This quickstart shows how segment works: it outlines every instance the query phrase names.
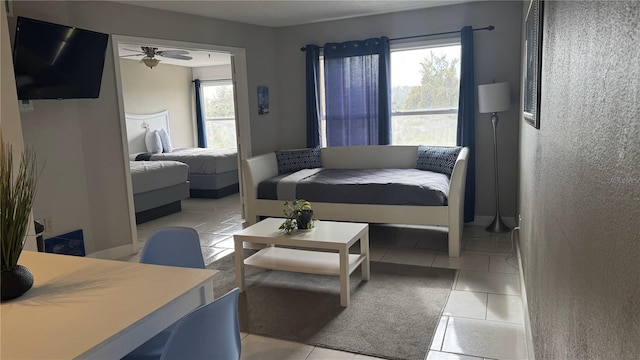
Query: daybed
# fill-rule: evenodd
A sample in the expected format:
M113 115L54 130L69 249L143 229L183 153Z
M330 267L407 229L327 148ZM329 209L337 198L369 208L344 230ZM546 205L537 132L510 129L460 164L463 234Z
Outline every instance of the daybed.
M246 221L253 225L261 216L282 217L283 201L304 198L312 202L315 217L321 220L335 220L374 223L441 226L448 227L449 257L459 257L463 223L463 211L467 163L469 155L469 148L446 148L414 146L351 146L310 149L289 152L273 152L249 158L243 162L243 166L246 195ZM425 174L435 180L435 187L427 190L429 199L425 202L417 198L423 195L413 195L428 183L431 187L432 180L420 180ZM387 169L402 169L404 180L397 180L394 175L385 174ZM327 171L334 169L361 169L357 171L348 171L346 177ZM355 200L343 200L353 192L362 192L363 188L366 195ZM351 183L340 189L335 186L337 178L345 178ZM299 189L304 183L315 183L316 191ZM301 158L316 150L320 158L316 160L310 155L311 160ZM425 164L434 164L439 172L425 170ZM445 153L448 159L433 159L439 152ZM297 158L298 164L287 164L287 158ZM355 176L360 172L366 173L362 179ZM440 168L449 168L450 178L445 172ZM386 178L379 178L381 171ZM329 174L320 176L324 171ZM306 152L302 157L297 155ZM273 196L274 190L278 196Z
M180 162L172 161L130 161L130 168L136 217L136 223L138 224L155 219L162 216L181 211L181 200L189 198L188 165Z
M127 133L129 148L130 160L155 161L173 160L182 162L189 165L189 184L191 197L220 198L238 192L239 188L237 150L232 148L223 150L200 148L173 148L170 143L169 128L169 112L165 110L161 112L152 114L126 114ZM161 144L165 146L157 151L150 151L148 145L150 133L163 131L166 137Z

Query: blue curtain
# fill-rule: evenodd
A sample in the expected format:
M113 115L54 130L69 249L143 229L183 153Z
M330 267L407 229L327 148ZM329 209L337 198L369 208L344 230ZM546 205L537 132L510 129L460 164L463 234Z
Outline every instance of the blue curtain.
M470 222L474 220L475 206L475 96L474 73L473 31L471 26L462 27L461 34L461 65L458 120L457 131L457 144L468 147L470 150L469 162L467 168L467 173L464 204L464 222Z
M369 145L382 144L389 144L391 140L390 111L390 74L389 63L390 55L388 37L367 39L363 41L352 41L341 43L328 43L324 45L326 116L327 146Z
M196 120L197 137L198 143L198 147L203 148L207 148L206 134L206 130L204 112L202 93L201 86L201 81L198 79L194 80L195 90L195 98Z
M312 148L320 146L320 128L319 97L318 99L319 89L320 73L319 60L320 48L316 45L306 45L306 113L307 135L307 147Z
M391 144L391 101L390 60L390 52L389 39L386 37L381 37L380 42L380 50L379 59L380 63L379 68L379 87L380 99L378 103L378 108L379 120L378 124L379 130L379 145L386 145Z

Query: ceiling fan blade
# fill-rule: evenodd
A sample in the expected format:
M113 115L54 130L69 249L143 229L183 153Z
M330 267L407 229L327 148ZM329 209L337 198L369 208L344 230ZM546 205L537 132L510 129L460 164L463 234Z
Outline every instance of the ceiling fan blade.
M140 54L136 54L124 55L119 56L121 57L128 57L137 56L141 56L145 55L141 53Z
M161 56L174 59L185 60L191 60L192 58L191 56L179 55L181 54L172 55L162 54ZM159 53L158 55L160 55Z
M156 55L157 54L162 56L171 57L175 55L185 55L189 54L189 52L185 50L159 50L161 51L156 51Z
M123 48L123 50L131 51L132 52L143 53L138 49L131 49Z

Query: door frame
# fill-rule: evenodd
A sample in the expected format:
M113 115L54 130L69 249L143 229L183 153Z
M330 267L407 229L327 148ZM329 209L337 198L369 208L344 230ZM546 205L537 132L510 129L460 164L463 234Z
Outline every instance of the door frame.
M236 128L238 152L238 170L240 199L243 218L244 216L244 202L245 193L242 168L242 161L250 157L252 153L251 146L250 118L249 95L247 72L246 50L243 48L209 44L121 35L113 35L112 42L116 81L116 85L121 132L124 153L123 164L125 170L132 240L134 253L137 249L137 227L135 219L135 211L129 163L129 155L123 94L118 44L123 43L144 43L152 46L223 52L231 55L232 80L234 85L236 120Z

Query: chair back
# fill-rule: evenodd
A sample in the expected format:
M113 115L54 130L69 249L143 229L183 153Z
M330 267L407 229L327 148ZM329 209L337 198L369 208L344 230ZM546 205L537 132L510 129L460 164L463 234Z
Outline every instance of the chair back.
M167 227L156 230L147 240L141 254L140 263L205 269L205 266L199 240L199 235L194 229L186 227ZM177 322L176 322L141 345L123 358L122 360L141 360L158 359Z
M140 263L205 269L205 267L198 232L192 228L186 227L167 227L156 230L147 240L140 256Z
M241 351L241 343L238 316L238 307L239 289L235 288L218 299L193 311L177 322L167 342L160 358L168 360L177 359L222 359L227 360L240 359Z

